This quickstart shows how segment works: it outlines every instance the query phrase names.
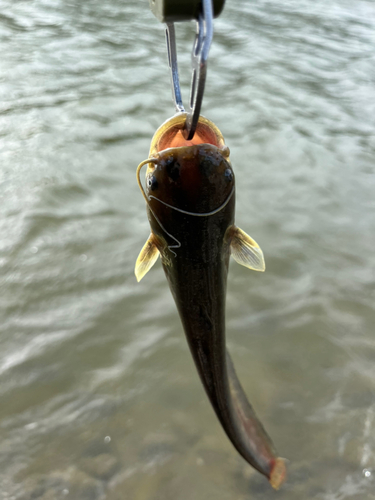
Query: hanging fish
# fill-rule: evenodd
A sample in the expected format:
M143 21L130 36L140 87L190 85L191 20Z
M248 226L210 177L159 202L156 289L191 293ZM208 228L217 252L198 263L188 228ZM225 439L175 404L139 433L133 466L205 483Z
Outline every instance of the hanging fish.
M136 262L135 271L136 278L139 282L151 268L160 255L163 267L182 322L189 346L202 382L217 416L230 440L246 461L268 478L273 488L278 489L285 479L286 471L284 460L278 457L271 441L247 399L235 372L233 364L225 344L225 307L227 276L230 255L240 264L252 270L265 271L265 265L262 251L256 242L234 224L235 204L235 178L229 158L229 151L220 132L214 124L201 116L192 141L185 140L183 131L187 114L181 113L166 121L156 132L151 143L149 158L140 164L137 170L137 179L147 204L147 213L151 228L151 233ZM147 163L145 192L140 179L140 169Z

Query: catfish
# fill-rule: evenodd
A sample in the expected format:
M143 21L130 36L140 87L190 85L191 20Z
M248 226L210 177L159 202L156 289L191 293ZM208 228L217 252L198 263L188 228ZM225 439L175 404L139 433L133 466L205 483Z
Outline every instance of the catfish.
M210 402L223 428L233 445L246 461L268 479L273 488L278 489L285 480L286 469L284 460L278 456L272 442L248 401L236 374L232 360L226 349L225 334L225 307L228 267L230 255L241 265L256 271L265 271L265 264L262 250L252 238L235 225L235 177L229 157L229 150L219 129L209 120L201 116L193 139L189 141L184 138L185 113L179 113L164 123L156 132L151 143L149 158L140 164L137 170L137 180L145 199L151 233L136 261L135 274L139 282L161 256L163 268L176 304L195 364ZM140 178L141 167L147 163L145 191Z

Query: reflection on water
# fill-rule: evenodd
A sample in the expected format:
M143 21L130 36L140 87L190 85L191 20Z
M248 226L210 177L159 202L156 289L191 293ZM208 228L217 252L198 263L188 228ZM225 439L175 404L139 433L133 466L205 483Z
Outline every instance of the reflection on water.
M375 343L374 330L375 208L374 143L375 107L375 5L369 1L287 1L228 2L215 27L203 112L220 127L229 145L238 182L237 223L260 243L266 257L267 271L263 276L231 265L227 303L228 341L242 383L282 456L289 458L289 482L277 493L237 455L221 430L199 382L160 264L137 285L132 266L148 234L144 203L135 183L135 168L146 156L153 131L173 112L162 28L149 11L147 2L39 0L35 2L0 0L1 77L0 84L1 209L0 214L1 316L0 363L0 491L3 499L151 500L162 499L279 499L367 500L375 497ZM179 25L178 36L182 82L187 94L193 26Z

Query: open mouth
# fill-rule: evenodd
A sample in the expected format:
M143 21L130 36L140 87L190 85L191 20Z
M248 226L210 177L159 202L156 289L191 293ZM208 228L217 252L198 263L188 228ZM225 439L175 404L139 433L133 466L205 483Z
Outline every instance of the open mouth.
M209 120L201 116L198 123L193 139L188 141L184 136L184 130L186 118L186 113L180 113L172 118L167 120L155 133L151 143L150 156L170 148L184 147L189 146L203 144L210 144L222 149L226 148L223 136L218 128Z

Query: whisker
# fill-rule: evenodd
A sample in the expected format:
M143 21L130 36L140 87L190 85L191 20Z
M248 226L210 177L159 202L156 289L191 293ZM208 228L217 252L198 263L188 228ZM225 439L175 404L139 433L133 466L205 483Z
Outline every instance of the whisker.
M193 216L204 217L210 216L215 214L222 210L228 203L230 200L234 192L234 185L231 191L231 192L227 198L224 203L217 208L210 212L205 213L191 212L180 209L169 204L152 195L149 195L148 199L154 199L158 201L168 207L179 212L189 215Z
M181 243L171 234L166 230L150 206L149 199L146 194L143 187L140 177L140 172L143 166L148 163L156 163L159 161L155 158L150 158L140 163L137 169L136 173L137 177L137 181L144 198L151 212L161 228L165 233L177 243L176 245L168 245L168 248L172 254L173 253L176 258L177 254L171 249L176 249L181 247Z
M136 172L137 180L139 187L146 202L148 205L148 201L149 201L145 192L140 178L140 172L143 166L148 163L155 163L155 165L158 161L158 159L154 158L148 158L140 163L137 168Z
M147 204L156 221L157 221L161 229L171 238L178 244L174 245L168 245L168 250L173 253L176 258L177 256L176 252L171 249L177 249L181 247L181 242L170 233L166 230L156 215L151 207L149 202L151 198L172 209L185 214L193 216L202 217L207 217L215 214L222 210L226 206L230 200L234 192L234 185L229 195L222 205L221 205L216 209L210 212L203 213L193 212L186 211L173 206L167 203L152 195L147 196L140 178L140 172L143 166L148 163L157 163L159 159L155 158L150 158L140 163L137 169L136 173L138 185Z

